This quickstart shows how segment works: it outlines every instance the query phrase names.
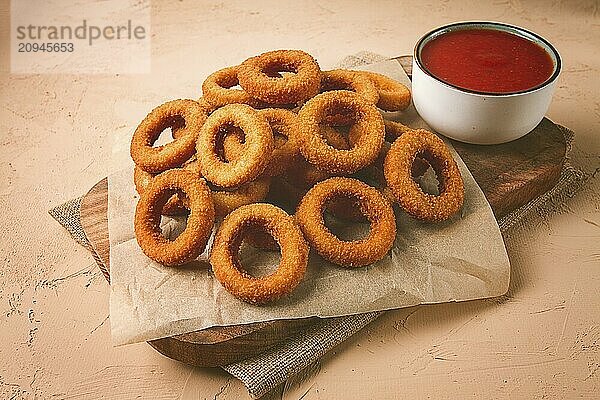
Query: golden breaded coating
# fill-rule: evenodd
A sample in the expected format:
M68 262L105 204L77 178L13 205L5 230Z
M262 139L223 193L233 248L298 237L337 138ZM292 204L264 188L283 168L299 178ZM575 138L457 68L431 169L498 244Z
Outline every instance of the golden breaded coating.
M402 209L415 218L431 222L446 220L461 209L464 199L464 187L461 175L457 165L445 143L434 134L422 129L403 133L392 145L386 157L384 164L384 170L385 178L395 197ZM425 159L436 173L439 183L439 195L425 193L413 178L413 166L417 157Z
M369 103L361 96L353 92L342 90L337 90L330 92L323 93L309 100L302 108L298 114L298 124L300 135L300 151L306 160L321 170L334 174L342 174L349 175L369 165L376 159L384 140L385 130L381 115L375 106ZM361 132L354 146L348 150L339 150L326 143L323 137L321 126L326 116L338 114L340 110L351 111L353 116L354 122L352 129L357 129Z
M386 141L392 143L399 137L404 133L415 130L399 122L395 121L388 120L384 120L385 130L385 137Z
M385 132L383 119L376 107L368 102L361 96L353 92L341 90L323 93L311 99L303 106L298 115L298 123L300 135L300 150L305 159L319 169L334 174L351 174L371 164L377 157L383 144ZM339 114L341 110L343 114L350 111L354 120L352 129L356 129L360 131L354 146L348 150L339 150L326 143L323 136L321 125L327 116Z
M263 177L238 187L225 189L209 185L215 209L215 218L221 219L238 207L264 200L269 191L270 183L270 177ZM161 213L169 216L188 214L188 198L182 193L175 193L167 202L164 206ZM155 176L142 170L136 166L134 170L134 182L138 193L142 194ZM183 165L183 169L191 172L199 179L201 179L200 164L195 158Z
M253 97L271 104L297 104L311 98L319 92L321 80L321 71L315 59L307 53L297 50L278 50L264 53L246 60L241 64L238 70L238 77L240 86ZM293 72L293 74L287 74L275 78L273 72Z
M161 214L170 216L187 214L188 210L188 201L186 196L182 193L176 193L166 202L162 209ZM138 194L142 195L145 191L147 187L156 175L147 172L136 166L134 168L134 183ZM183 169L191 172L200 179L200 170L199 163L194 158L186 163L182 166Z
M340 69L325 71L322 72L321 92L336 90L349 90L361 95L370 103L377 104L379 98L379 94L373 82L367 77L355 71Z
M324 258L336 264L346 267L358 267L372 264L385 256L393 244L396 234L396 225L395 216L391 205L378 190L356 179L341 177L334 177L321 182L308 191L301 201L296 212L296 218L306 238L314 249ZM367 238L353 241L344 241L335 236L327 227L324 222L323 213L328 201L339 197L347 197L355 200L361 211L370 223L370 231Z
M214 224L214 208L210 191L205 182L191 172L180 169L173 169L160 174L153 178L141 196L136 208L134 225L137 241L144 254L155 261L167 266L174 266L184 264L193 260L201 254L206 245ZM160 228L161 214L164 205L173 195L179 191L185 194L188 200L188 207L190 211L185 230L174 240L170 240L164 237Z
M218 109L209 116L202 128L197 143L197 153L200 161L202 174L207 180L216 185L225 188L240 186L253 180L263 173L270 160L274 145L272 131L266 118L248 105L240 104L230 104ZM228 162L220 158L217 147L222 138L223 130L232 126L238 127L243 131L245 139L244 153L237 160Z
M282 175L286 171L299 160L300 156L298 135L297 134L296 120L297 116L294 112L284 109L267 108L257 111L267 119L272 130L274 139L274 148L269 163L265 169L263 175L269 177ZM239 130L229 130L223 139L223 157L228 161L234 161L238 159L244 151L245 139L243 132Z
M263 115L269 123L273 132L275 142L275 146L268 165L265 170L264 175L269 176L278 176L283 174L293 163L298 157L300 153L299 146L299 141L296 123L297 115L291 111L283 109L277 109L267 108L259 111L259 114Z
M238 77L238 72L239 66L230 66L217 71L207 77L202 86L203 97L212 105L217 108L230 104L247 104L255 108L264 107L266 103L254 98L243 89L233 88L239 84Z
M270 204L258 203L241 207L229 214L221 224L216 234L210 257L210 262L215 276L227 291L243 301L255 304L261 304L273 301L292 292L301 281L305 273L308 261L309 248L300 229L292 217L279 208ZM261 227L275 239L281 250L281 260L276 270L269 275L261 277L254 277L245 272L238 256L239 248L246 232L257 227Z
M131 142L130 153L135 164L144 170L151 173L159 173L169 169L179 167L194 155L196 150L196 139L207 117L205 110L197 101L187 99L170 101L153 109L142 121L136 129ZM175 127L175 140L163 146L153 147L154 143L165 129ZM182 118L184 122L183 128L181 124Z
M385 111L400 111L405 109L410 105L411 99L411 94L409 89L403 84L395 80L384 75L368 71L356 71L360 74L370 79L378 92L378 100L376 106Z
M332 174L321 170L309 163L302 157L297 157L293 162L284 175L285 180L298 189L303 191L302 195L311 187L315 184L332 176ZM348 141L344 135L331 126L325 125L321 125L321 133L326 143L336 149L347 150L350 148Z

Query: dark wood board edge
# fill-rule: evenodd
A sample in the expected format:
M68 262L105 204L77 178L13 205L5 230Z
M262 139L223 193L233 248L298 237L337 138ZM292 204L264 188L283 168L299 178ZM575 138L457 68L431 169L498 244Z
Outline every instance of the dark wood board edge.
M80 223L88 239L94 257L100 269L110 284L109 255L109 236L104 234L108 232L108 178L104 178L95 184L82 199L80 207Z
M191 365L203 367L212 367L221 366L257 355L284 341L290 337L302 331L314 323L314 319L300 319L298 320L287 320L271 321L267 323L261 323L261 326L251 331L214 343L203 340L207 335L206 330L198 331L150 341L147 342L163 355ZM230 327L239 330L242 326ZM221 330L230 328L224 326Z

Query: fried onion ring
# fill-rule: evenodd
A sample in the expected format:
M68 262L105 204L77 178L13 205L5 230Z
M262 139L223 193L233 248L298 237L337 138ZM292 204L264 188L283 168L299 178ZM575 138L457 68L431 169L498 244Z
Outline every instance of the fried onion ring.
M369 103L361 96L353 92L341 90L322 93L308 101L302 108L298 115L298 122L300 142L300 151L307 161L324 171L334 174L351 174L365 167L374 161L377 157L384 141L385 133L383 119L375 106ZM320 125L327 115L333 115L341 111L351 111L354 122L352 129L357 129L361 131L355 144L350 150L338 150L329 145L324 141Z
M340 177L334 177L319 183L309 190L302 200L296 212L296 218L306 238L314 249L324 258L336 264L346 267L357 267L371 264L383 258L391 248L395 239L396 231L396 223L394 213L390 204L378 190L356 179ZM327 227L324 222L323 213L328 201L338 197L349 197L358 201L361 211L371 224L368 238L352 241L344 241L335 236Z
M161 212L164 215L170 216L183 215L188 213L188 200L184 193L175 193L164 205ZM146 188L157 174L151 174L143 170L136 165L134 168L134 184L139 195L142 195ZM186 163L181 168L192 173L198 178L201 179L199 162L194 157Z
M268 163L274 146L272 131L265 117L247 105L239 104L230 104L219 109L210 115L201 130L197 144L197 151L200 161L202 174L207 180L216 185L225 188L236 187L253 180L262 174ZM232 126L238 127L244 132L245 140L244 152L239 159L229 162L222 160L217 153L217 145L221 138L223 129Z
M180 166L194 155L197 136L206 119L205 109L197 102L192 100L173 100L156 107L145 117L135 131L131 142L130 153L134 163L144 170L151 173L157 173ZM152 147L164 129L175 126L174 140L164 146Z
M274 147L272 155L268 165L265 169L263 175L269 177L282 175L299 158L299 145L296 130L296 114L288 110L267 108L269 109L259 110L259 114L264 115L272 129L274 140ZM229 130L223 139L223 156L228 161L236 161L244 151L245 140L243 132L239 130Z
M399 137L404 133L415 130L399 122L395 121L388 120L384 120L386 136L386 141L392 143ZM412 176L416 178L421 176L427 171L429 167L429 163L424 158L416 157L413 164L412 171Z
M252 97L244 89L232 89L239 84L238 77L238 72L239 66L233 66L227 67L215 72L207 77L202 86L203 97L212 105L217 108L229 104L247 104L255 108L265 107L265 103Z
M168 199L162 209L161 214L170 216L187 214L188 210L185 204L185 199L178 193L176 193ZM133 169L133 182L135 186L135 190L141 195L145 192L147 187L156 175L150 173L145 171L136 165Z
M388 120L384 120L386 137L384 144L377 159L376 159L374 163L378 168L382 169L384 160L390 145L389 143L392 143L405 132L413 131L415 130L399 122ZM424 158L416 157L414 162L412 172L413 177L420 177L428 170L429 164ZM351 146L358 141L358 136L362 133L357 129L350 129L348 136L348 140Z
M144 254L155 261L167 266L181 265L193 260L201 254L206 245L214 224L214 208L209 188L205 183L191 172L179 169L173 169L158 175L150 182L141 196L136 208L134 224L137 241ZM174 240L169 240L163 236L160 226L162 208L171 197L178 192L183 192L188 199L189 214L185 230Z
M238 75L240 86L253 97L271 104L296 104L304 101L316 95L320 91L321 75L320 68L312 56L302 51L296 50L278 50L264 53L246 60L239 66ZM284 74L281 78L273 77L273 72L293 72L293 74Z
M185 130L181 129L185 127L185 122L183 119L175 120L171 127L172 135L173 139L177 139L185 134ZM197 102L200 106L206 119L213 112L218 108L209 103L204 97L200 97Z
M403 84L393 79L378 73L367 71L356 71L360 74L370 79L374 85L378 93L378 100L376 106L385 111L400 111L405 109L410 105L411 99L411 94L409 89Z
M262 304L273 301L292 292L301 281L306 271L309 249L300 229L293 218L279 208L270 204L258 203L241 207L229 214L220 226L216 234L210 257L210 262L215 276L227 291L243 301L254 304ZM262 277L254 277L245 272L238 257L238 252L246 230L259 227L264 228L277 242L281 250L281 262L275 271L269 275Z
M459 169L448 148L442 140L434 134L422 129L403 133L392 145L385 159L384 166L385 178L401 208L410 215L418 219L428 221L441 221L449 218L461 209L464 199L464 186ZM417 157L425 159L436 173L439 183L439 195L425 193L415 181L412 174L413 165Z
M369 102L375 104L378 102L379 96L377 89L371 80L367 77L360 74L355 71L340 69L336 69L338 70L322 71L321 92L336 90L346 90L353 91L361 95Z

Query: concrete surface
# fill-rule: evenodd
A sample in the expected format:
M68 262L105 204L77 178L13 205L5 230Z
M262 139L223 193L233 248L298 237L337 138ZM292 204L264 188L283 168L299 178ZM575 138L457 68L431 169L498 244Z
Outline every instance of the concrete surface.
M120 129L134 129L127 108L138 104L156 105L167 99L198 96L202 80L211 71L271 48L301 48L316 56L325 68L347 55L364 49L390 56L410 53L416 40L429 29L456 20L491 19L517 24L538 32L554 43L563 56L564 70L548 116L577 132L573 162L592 172L600 171L600 4L594 1L460 1L424 2L370 1L360 2L328 1L316 2L250 1L244 4L154 1L152 5L152 75L12 75L8 73L9 5L5 0L0 8L1 57L0 92L0 317L0 398L214 398L225 399L248 398L243 385L220 370L192 368L164 358L145 344L113 348L110 341L108 315L109 288L89 255L46 213L49 208L85 192L108 172L112 133ZM510 293L504 299L418 308L389 313L324 358L305 381L278 389L271 397L291 399L334 398L597 398L600 385L600 188L597 173L583 190L553 214L516 233L508 245L513 265Z

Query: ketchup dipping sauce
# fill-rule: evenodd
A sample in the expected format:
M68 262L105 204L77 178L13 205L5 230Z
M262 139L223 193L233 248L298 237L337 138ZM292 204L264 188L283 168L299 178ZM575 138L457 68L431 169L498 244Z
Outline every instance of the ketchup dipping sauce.
M464 28L443 33L427 42L421 49L420 56L423 67L435 77L444 82L459 88L479 93L496 94L518 93L538 87L550 79L555 70L555 64L547 51L534 41L507 31L483 28Z
M425 34L415 45L412 67L412 98L415 109L431 129L452 139L473 144L499 144L515 140L532 131L543 119L549 107L561 68L561 58L556 50L547 40L536 34L520 27L493 21L465 21L439 27Z

